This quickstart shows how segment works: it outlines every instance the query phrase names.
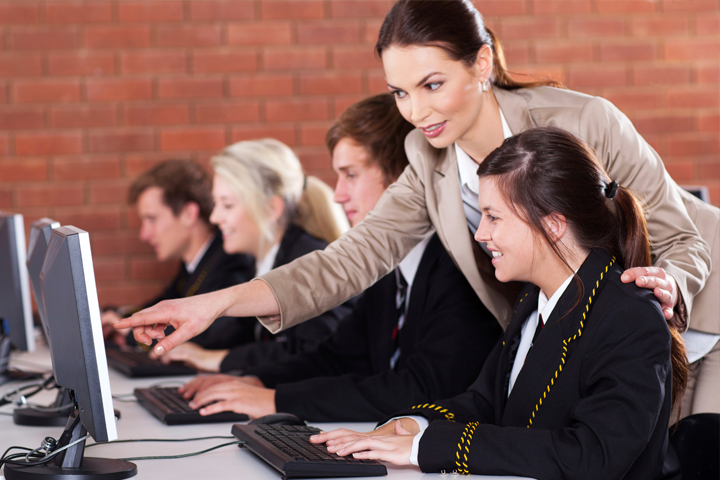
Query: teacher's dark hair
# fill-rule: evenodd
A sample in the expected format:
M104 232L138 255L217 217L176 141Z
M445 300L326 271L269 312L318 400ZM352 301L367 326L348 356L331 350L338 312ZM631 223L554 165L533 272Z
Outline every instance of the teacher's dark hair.
M391 10L384 19L375 48L377 54L382 58L383 51L394 45L402 47L413 46L435 46L445 51L451 59L465 63L468 67L474 64L480 49L486 44L491 48L493 55L493 74L490 78L492 85L508 90L541 86L563 87L560 83L553 80L546 80L530 82L520 82L513 79L507 67L501 43L484 23L482 16L469 0L435 0L431 1L401 0L394 4Z
M566 265L565 255L544 227L543 218L554 213L563 215L579 245L588 250L602 248L611 252L625 268L651 266L649 238L643 209L637 198L628 190L612 181L590 147L567 131L554 127L537 127L506 139L503 144L488 155L477 170L480 178L490 177L496 184L503 198L532 229L543 236ZM687 359L684 344L680 335L678 320L674 317L667 321L672 338L672 355L673 377L672 404L681 399L687 380Z

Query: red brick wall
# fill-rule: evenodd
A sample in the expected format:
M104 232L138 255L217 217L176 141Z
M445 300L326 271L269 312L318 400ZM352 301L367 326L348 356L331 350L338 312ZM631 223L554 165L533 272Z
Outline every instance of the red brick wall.
M90 231L101 304L127 304L144 300L157 291L176 265L157 265L150 250L137 240L137 214L124 203L129 181L154 162L169 158L189 158L203 163L222 146L240 140L272 135L295 148L307 170L331 183L334 179L323 143L325 129L347 105L369 94L385 90L382 71L371 50L381 21L392 2L369 0L102 0L70 1L0 0L0 209L25 213L27 224L44 215ZM671 175L680 183L708 185L713 203L720 204L720 0L475 0L487 22L504 42L511 71L551 75L574 89L608 98L623 110L663 158Z

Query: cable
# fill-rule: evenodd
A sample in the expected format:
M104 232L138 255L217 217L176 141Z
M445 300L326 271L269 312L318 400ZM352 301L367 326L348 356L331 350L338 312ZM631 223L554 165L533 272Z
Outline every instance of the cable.
M17 449L30 450L29 453L25 454L20 453L11 455L6 457L4 454L0 460L0 464L8 464L22 466L37 466L46 464L60 453L90 438L90 434L88 434L50 453L46 453L39 461L33 462L27 461L27 458L44 447L41 447L37 449L31 450L24 447L11 447L4 453L6 453L12 449ZM22 462L13 461L14 458L25 457L26 461Z
M214 439L232 439L236 437L232 436L208 436L206 437L200 437L177 439L138 439L116 440L104 442L98 442L87 445L86 444L86 448L90 448L91 446L124 443L149 442L181 442L196 441Z
M226 446L237 445L245 444L246 442L238 440L236 441L230 442L218 445L201 451L184 454L165 456L155 456L137 457L121 458L118 460L131 461L147 460L160 459L176 459L189 457L196 456L213 451Z

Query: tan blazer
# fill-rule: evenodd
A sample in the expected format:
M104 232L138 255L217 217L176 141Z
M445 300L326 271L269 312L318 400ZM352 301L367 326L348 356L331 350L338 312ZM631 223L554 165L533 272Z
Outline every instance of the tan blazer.
M274 292L281 309L281 328L264 318L259 319L273 331L288 328L335 306L365 289L394 268L417 243L434 229L451 256L483 302L505 328L511 317L511 307L519 290L516 284L504 284L497 281L489 257L481 251L468 229L462 205L458 168L454 148L434 149L420 132L415 130L406 137L405 148L410 163L396 183L392 184L366 219L324 250L311 253L281 268L275 269L262 277ZM718 229L718 210L684 194L667 173L658 155L638 134L627 117L606 100L570 91L546 87L508 91L494 88L494 93L513 134L538 125L554 125L567 129L594 147L612 179L639 194L647 204L653 264L662 267L675 278L689 311L702 312L692 328L713 333L720 333L720 294L698 295L708 279L711 263L709 246L700 236L693 220L701 224L703 238L714 239L715 255L720 251ZM694 307L693 298L703 299Z

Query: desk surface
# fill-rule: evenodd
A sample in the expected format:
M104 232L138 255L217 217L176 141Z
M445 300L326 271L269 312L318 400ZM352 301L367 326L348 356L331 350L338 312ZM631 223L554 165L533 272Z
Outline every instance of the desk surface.
M182 478L245 479L279 479L279 473L249 451L235 446L229 446L199 456L179 459L138 461L138 475L133 478L158 480ZM110 368L110 380L115 406L122 414L117 423L119 439L162 438L184 438L214 436L230 436L231 423L166 427L136 402L120 402L117 397L132 394L135 387L146 387L161 382L174 382L179 385L192 377L175 377L171 379L130 379ZM155 443L122 444L97 446L85 451L88 456L115 458L124 458L153 455L174 455L202 450L231 440L216 439L173 444ZM63 429L59 427L28 427L15 425L10 415L0 415L0 452L12 445L36 448L46 436L59 437ZM11 364L23 370L51 369L49 354L46 346L39 346L35 353L13 353ZM396 480L417 480L425 476L415 466L402 467L387 465L389 478ZM375 426L371 423L360 423L326 424L315 423L314 426L327 430L343 427L366 432ZM54 400L54 393L43 391L29 400L34 403L49 404ZM20 384L14 383L0 386L0 396L16 388ZM501 477L479 476L484 479L508 480L519 477ZM12 413L12 405L0 406L0 412Z

